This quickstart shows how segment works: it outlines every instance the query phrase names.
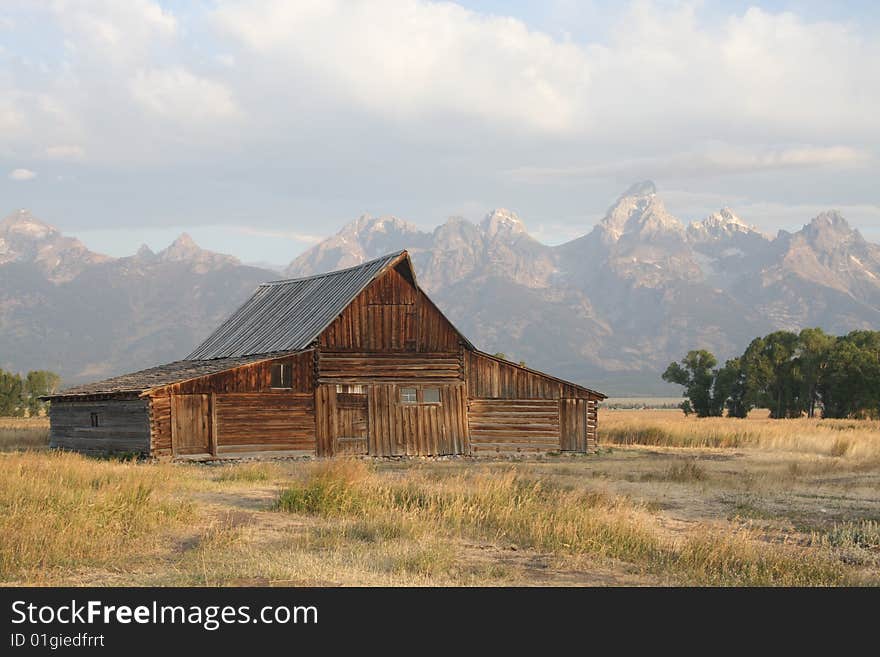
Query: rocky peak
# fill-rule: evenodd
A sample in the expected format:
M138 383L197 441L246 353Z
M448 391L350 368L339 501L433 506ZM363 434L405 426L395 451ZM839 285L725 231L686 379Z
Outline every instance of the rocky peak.
M719 241L733 238L738 235L753 235L766 240L768 239L759 229L746 223L729 208L725 207L702 220L692 222L687 228L687 233L690 240L697 243Z
M227 265L237 265L241 262L233 256L203 249L186 233L182 233L167 247L156 255L156 259L162 262L177 262L189 264L198 274ZM143 251L143 246L138 252L140 255Z
M656 194L656 186L652 180L644 180L632 184L621 196L621 198L628 197L650 196Z
M796 234L802 236L815 250L823 252L831 252L841 248L856 245L863 245L865 241L859 232L851 227L843 216L837 211L832 210L821 213L813 219Z
M52 226L38 219L29 211L25 209L18 209L0 221L0 236L4 237L8 243L13 240L39 241L59 235L59 231Z
M134 256L136 258L142 260L151 260L155 258L156 254L152 250L147 244L143 243L139 247Z
M199 257L204 252L191 237L188 233L182 233L167 247L158 254L163 260L170 261L182 261L191 260Z
M679 220L667 212L661 199L657 196L655 185L650 181L643 181L634 184L612 205L598 227L602 235L602 241L608 244L618 241L622 236L627 235L642 239L651 239L661 236L670 236L681 237L684 233L684 227Z
M364 238L374 234L383 234L416 233L420 232L416 225L391 215L386 215L378 217L374 217L368 214L364 214L355 220L347 224L339 231L338 236L356 236L360 238Z
M12 262L29 262L37 265L51 281L58 282L70 280L89 265L106 261L109 257L92 252L81 242L74 238L64 236L59 230L35 217L32 213L25 209L20 209L13 212L0 222L0 264Z
M510 237L527 233L526 232L525 226L515 213L505 208L498 208L487 214L481 223L481 228L485 235L490 239L494 239L500 236L506 237Z

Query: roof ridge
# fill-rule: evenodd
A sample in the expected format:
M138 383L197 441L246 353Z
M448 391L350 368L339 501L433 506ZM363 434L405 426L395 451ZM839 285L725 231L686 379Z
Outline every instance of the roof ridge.
M347 268L296 278L272 280L262 283L257 287L267 287L322 278L344 273L373 264L377 262L394 258L406 253L406 248L398 251L386 254Z

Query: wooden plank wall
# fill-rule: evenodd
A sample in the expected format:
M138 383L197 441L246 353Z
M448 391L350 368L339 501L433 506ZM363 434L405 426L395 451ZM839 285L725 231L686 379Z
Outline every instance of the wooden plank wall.
M561 442L561 451L585 452L587 448L587 408L588 400L578 399L559 399L559 410Z
M84 401L77 402L55 401L50 406L50 447L58 448L93 454L120 453L148 453L150 444L150 422L146 400L128 400ZM91 427L91 413L98 413L100 426Z
M217 454L268 451L286 451L290 450L315 452L315 414L314 397L310 394L225 393L214 395L214 409L216 417Z
M272 394L311 393L313 389L314 355L312 349L294 355L237 367L229 370L191 380L169 385L154 391L153 394L196 394L262 392ZM271 366L279 362L288 363L293 369L292 389L271 389Z
M334 443L338 433L338 416L336 406L336 384L323 384L317 386L315 393L316 439L316 455L321 456L332 456Z
M336 392L337 423L337 434L333 449L334 454L359 455L368 454L368 395L364 393L342 393Z
M224 402L223 397L227 394L226 408L230 408L230 401L234 399L236 394L259 393L263 397L298 397L304 395L311 399L314 385L314 350L309 350L294 355L248 365L211 375L170 385L153 391L150 396L150 454L160 457L170 456L172 452L171 417L171 395L190 394L213 394L221 398L218 408ZM276 402L251 403L242 396L241 403L251 406L257 415L251 425L253 437L250 443L237 443L256 445L260 443L260 417L271 416L273 407L277 413L288 403L282 399ZM277 362L286 362L293 368L292 389L271 389L271 365ZM289 444L297 444L293 449L306 449L298 445L304 440L299 429L291 429ZM269 438L267 444L274 445L277 438ZM243 430L240 423L234 430L237 434ZM230 442L223 451L235 449ZM298 411L298 402L291 407ZM314 414L312 402L312 424ZM314 429L310 437L314 440ZM240 440L236 437L229 440Z
M431 382L443 383L462 378L462 368L459 353L380 353L329 352L320 351L318 357L318 374L320 383L360 383L402 381L413 379L417 379L424 383Z
M441 404L402 404L399 400L399 384L376 384L371 387L369 395L369 454L377 456L429 455L467 454L469 448L467 437L467 416L465 388L462 384L440 386Z
M319 343L322 350L332 351L377 352L447 352L458 351L459 337L455 330L429 299L409 282L395 267L380 276L361 293L320 336Z
M472 454L492 452L521 452L558 451L560 447L560 424L559 401L547 399L470 399L468 403L468 423Z
M176 455L204 455L214 453L215 449L211 408L212 395L206 394L171 395L172 452Z
M465 351L465 374L468 385L468 397L473 398L528 399L591 398L590 393L576 386L566 384L548 376L472 351Z

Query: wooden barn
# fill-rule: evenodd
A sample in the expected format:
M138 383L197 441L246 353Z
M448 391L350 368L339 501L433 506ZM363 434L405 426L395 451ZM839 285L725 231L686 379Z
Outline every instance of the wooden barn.
M216 458L247 455L441 455L544 451L587 452L597 447L597 405L604 394L478 351L447 319L420 288L406 250L344 270L304 278L266 283L184 360L69 389L50 397L51 446L90 453L141 453L155 457Z

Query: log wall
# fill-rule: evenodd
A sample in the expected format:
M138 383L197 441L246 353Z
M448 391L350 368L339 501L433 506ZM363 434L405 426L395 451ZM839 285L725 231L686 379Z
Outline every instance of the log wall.
M471 399L468 403L468 424L472 453L476 455L494 452L523 452L560 451L560 424L559 401L544 399Z
M94 454L125 453L148 453L150 445L150 426L148 406L145 400L112 399L103 401L54 401L50 406L50 447ZM98 413L99 427L91 427L91 413Z
M404 381L416 379L424 383L448 383L462 378L461 358L459 352L443 353L365 353L320 351L318 357L318 371L319 383L363 383Z
M217 448L218 455L234 453L266 451L301 451L315 453L315 424L314 397L310 394L227 393L214 395L214 406Z

